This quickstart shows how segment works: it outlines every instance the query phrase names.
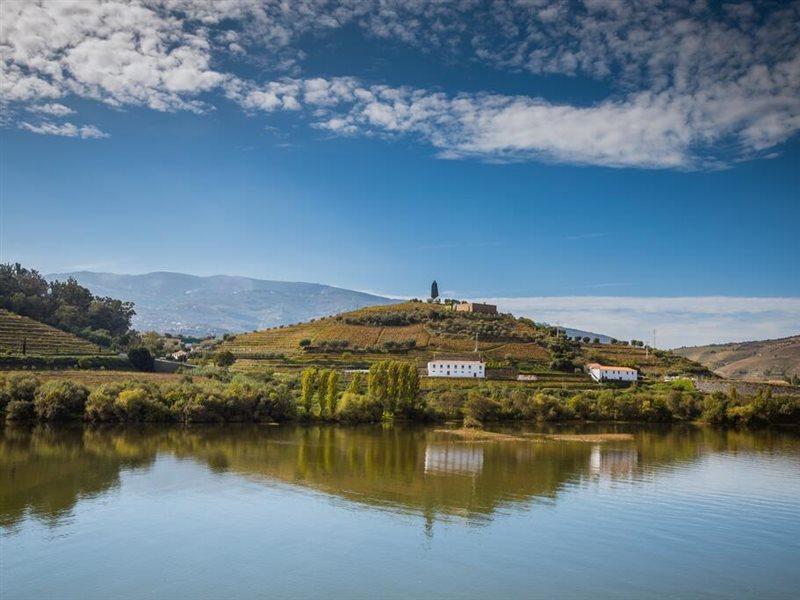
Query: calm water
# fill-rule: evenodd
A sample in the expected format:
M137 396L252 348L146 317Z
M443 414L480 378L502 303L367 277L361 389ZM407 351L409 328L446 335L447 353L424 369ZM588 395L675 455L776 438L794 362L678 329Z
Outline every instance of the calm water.
M800 437L788 432L741 433L690 427L655 429L596 428L592 431L631 431L636 441L598 444L569 442L518 442L462 443L431 428L252 427L121 429L6 429L0 432L0 597L6 600L21 598L317 598L420 597L797 598L800 593Z

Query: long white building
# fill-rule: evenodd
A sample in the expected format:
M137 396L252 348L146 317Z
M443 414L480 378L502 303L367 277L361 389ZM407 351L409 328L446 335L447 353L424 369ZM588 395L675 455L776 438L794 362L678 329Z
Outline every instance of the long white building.
M591 377L596 381L638 381L638 371L629 367L611 366L601 365L597 363L591 363L587 365L587 369Z
M485 363L479 354L461 357L454 356L452 357L436 357L427 364L428 377L474 378L485 378Z

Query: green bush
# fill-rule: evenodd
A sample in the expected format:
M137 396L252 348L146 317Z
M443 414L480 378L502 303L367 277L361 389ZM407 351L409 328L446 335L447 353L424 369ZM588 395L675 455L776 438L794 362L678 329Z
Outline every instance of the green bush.
M114 403L115 410L122 421L129 422L151 422L168 421L172 419L172 414L167 406L158 399L151 396L146 389L140 387L136 388L122 390L118 395Z
M471 390L468 394L467 400L464 406L463 411L465 418L474 421L482 422L500 419L500 403L485 394L481 389L476 390Z
M6 405L6 419L12 421L25 421L33 419L35 415L34 403L32 401L18 400L13 400Z
M67 380L59 381L54 380L47 382L40 386L35 395L34 404L36 415L40 420L53 421L78 420L83 418L85 405L90 391L84 386Z
M383 412L383 406L381 402L367 395L348 392L344 392L339 400L336 410L336 415L341 421L357 423L378 422L381 420Z
M154 360L152 355L148 349L143 347L132 348L128 353L128 359L134 367L140 371L147 372L152 372L154 369Z
M124 388L124 384L116 383L102 385L92 390L88 397L85 407L85 416L87 420L94 422L114 422L122 420L116 406L116 400L118 395Z
M214 364L219 367L227 367L233 365L235 362L235 356L231 352L226 350L216 353L214 357Z

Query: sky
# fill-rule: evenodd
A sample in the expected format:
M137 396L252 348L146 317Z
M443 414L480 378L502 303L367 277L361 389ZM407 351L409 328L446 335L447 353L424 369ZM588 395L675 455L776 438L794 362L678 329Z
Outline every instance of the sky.
M189 0L5 2L0 7L0 262L19 261L44 273L86 270L132 273L170 271L317 282L394 296L424 296L436 277L445 296L494 299L515 313L626 338L648 338L657 326L663 346L785 336L800 330L800 2L744 3L501 0L448 2L324 0Z

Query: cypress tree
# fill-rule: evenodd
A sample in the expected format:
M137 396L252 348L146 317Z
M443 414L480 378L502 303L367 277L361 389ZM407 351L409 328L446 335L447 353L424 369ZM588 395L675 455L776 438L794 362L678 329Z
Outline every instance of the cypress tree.
M431 298L434 299L438 298L439 296L438 283L434 280L431 285Z

